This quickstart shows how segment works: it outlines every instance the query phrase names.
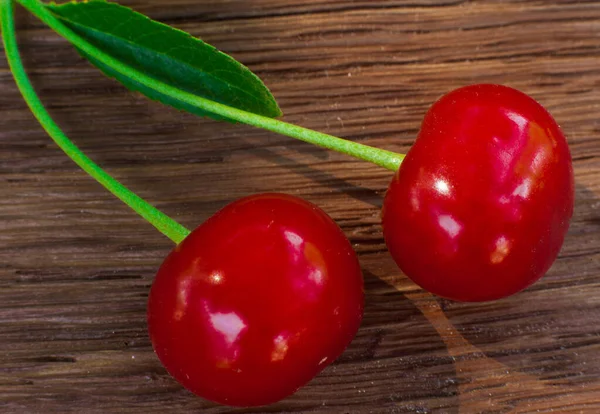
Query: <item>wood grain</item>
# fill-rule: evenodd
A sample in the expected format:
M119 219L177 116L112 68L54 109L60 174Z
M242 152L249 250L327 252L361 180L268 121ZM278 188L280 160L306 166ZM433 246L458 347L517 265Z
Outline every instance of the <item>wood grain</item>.
M380 205L391 175L383 169L276 135L240 125L222 124L170 110L127 91L82 60L67 43L19 9L19 41L29 74L52 115L81 148L122 182L191 228L234 199L256 192L279 191L301 196L321 206L340 224L359 253L366 280L367 305L364 323L345 355L294 396L267 408L244 410L216 406L188 393L169 377L153 353L145 329L145 302L155 271L173 245L84 174L52 144L21 100L3 58L0 66L0 413L85 413L182 412L231 413L288 412L359 413L547 413L600 413L600 80L600 1L318 0L122 0L124 4L200 37L244 62L264 79L279 101L287 121L393 151L408 151L427 107L445 91L473 82L496 82L516 87L534 96L551 111L569 137L576 175L576 212L562 253L546 277L521 294L495 303L465 304L433 298L414 285L397 269L385 248L380 227Z

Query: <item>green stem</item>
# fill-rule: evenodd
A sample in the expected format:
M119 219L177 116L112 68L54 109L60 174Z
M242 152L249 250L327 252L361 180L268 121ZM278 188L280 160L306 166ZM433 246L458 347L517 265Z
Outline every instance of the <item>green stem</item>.
M364 145L277 120L230 107L189 93L161 82L123 63L104 53L83 39L63 24L50 13L39 0L16 0L56 32L86 54L91 56L120 73L147 87L166 95L172 96L181 101L211 113L243 123L281 134L356 157L373 163L393 171L397 170L404 157L404 155Z
M94 178L108 190L153 225L162 233L178 244L191 232L172 219L149 204L109 175L78 149L60 129L45 109L37 95L27 76L20 57L17 44L14 24L12 0L0 0L0 18L2 30L2 37L8 62L18 87L29 107L39 122L54 141L73 161L87 173Z

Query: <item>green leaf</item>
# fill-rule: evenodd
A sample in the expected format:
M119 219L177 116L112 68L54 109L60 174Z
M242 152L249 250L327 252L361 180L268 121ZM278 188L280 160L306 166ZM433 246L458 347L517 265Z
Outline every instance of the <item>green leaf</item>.
M262 81L247 68L231 57L185 32L155 21L126 7L101 0L94 0L87 2L76 2L59 5L52 4L45 7L64 24L95 47L119 61L163 83L184 91L234 108L269 117L281 116L281 112L274 98ZM116 79L132 90L140 92L154 100L191 113L216 119L229 119L181 101L177 98L148 87L102 63L92 55L79 50L82 55L107 75Z

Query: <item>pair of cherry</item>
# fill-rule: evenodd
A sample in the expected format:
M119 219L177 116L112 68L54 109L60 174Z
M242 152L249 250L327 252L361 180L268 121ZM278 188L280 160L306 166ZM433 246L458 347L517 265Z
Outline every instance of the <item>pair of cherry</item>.
M315 205L289 195L263 194L234 201L197 228L170 253L161 267L150 292L148 311L149 332L155 351L171 375L192 392L212 401L235 406L265 405L289 396L336 359L355 336L362 318L364 297L361 268L351 245L335 222ZM571 159L566 140L555 121L541 105L520 91L497 85L475 85L453 91L436 102L426 114L418 138L395 175L385 197L382 215L385 241L393 257L403 272L420 286L440 296L460 301L484 301L502 298L526 288L545 273L558 255L573 212L574 184Z

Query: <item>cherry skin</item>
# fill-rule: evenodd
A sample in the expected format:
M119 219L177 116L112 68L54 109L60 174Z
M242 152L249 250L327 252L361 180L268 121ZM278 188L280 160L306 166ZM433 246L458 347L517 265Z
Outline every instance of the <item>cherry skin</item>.
M503 298L526 288L545 274L559 253L573 213L574 181L571 157L565 137L552 117L541 105L523 93L505 86L483 84L460 88L444 96L433 105L426 115L417 138L390 184L384 201L383 216L384 236L391 255L404 273L420 286L439 296L460 301L485 301Z
M233 406L256 406L270 404L290 395L309 381L340 355L355 336L362 319L364 302L363 279L357 256L342 231L329 216L313 204L292 196L279 194L262 194L241 199L228 205L197 228L169 254L159 270L150 292L148 306L149 334L156 353L170 374L187 389L207 400Z

